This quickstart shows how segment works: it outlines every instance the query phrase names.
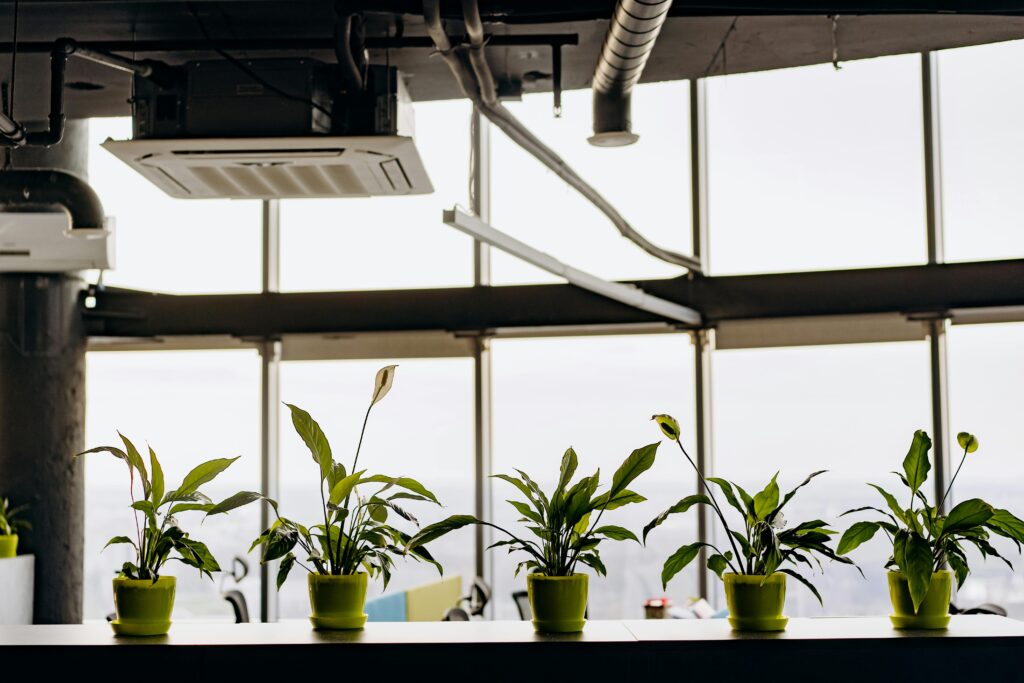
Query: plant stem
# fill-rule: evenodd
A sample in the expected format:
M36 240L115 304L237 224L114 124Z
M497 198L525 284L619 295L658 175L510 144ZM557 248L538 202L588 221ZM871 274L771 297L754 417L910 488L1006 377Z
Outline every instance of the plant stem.
M350 473L356 473L358 461L361 451L361 447L363 442L368 421L374 403L372 400L365 414L355 455ZM348 510L351 495L355 487L354 485L346 497L343 507ZM341 554L340 550L341 542L341 538L339 535L339 562L341 559ZM349 535L349 542L353 544L354 538L351 533ZM354 530L354 519L353 526L349 528ZM342 529L345 527L343 522Z
M947 497L951 491L952 486L956 479L965 461L967 453L967 449L965 447L961 461L942 498L938 505L938 509L941 510L944 503Z
M680 441L676 440L678 446L697 474L700 481L721 521L728 539L737 559L742 557L734 538L714 495L712 490L708 485L702 473L685 449Z

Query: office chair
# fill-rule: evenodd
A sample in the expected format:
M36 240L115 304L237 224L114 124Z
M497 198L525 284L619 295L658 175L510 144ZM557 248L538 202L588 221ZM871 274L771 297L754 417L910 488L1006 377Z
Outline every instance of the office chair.
M450 608L445 614L442 621L470 621L470 614L463 608L456 607L454 608Z
M527 591L514 591L512 594L512 598L515 603L519 613L521 620L526 621L532 620L532 610L530 605Z
M230 576L237 586L248 575L249 566L246 560L240 557L234 557L230 574L226 572L222 575L220 588L222 596L232 607L235 618L235 623L249 623L250 617L245 595L239 589L224 590L225 580Z
M949 614L956 615L956 614L969 615L981 614L984 615L993 615L1007 617L1008 613L1006 609L1000 606L990 603L986 603L973 608L961 609L950 603Z

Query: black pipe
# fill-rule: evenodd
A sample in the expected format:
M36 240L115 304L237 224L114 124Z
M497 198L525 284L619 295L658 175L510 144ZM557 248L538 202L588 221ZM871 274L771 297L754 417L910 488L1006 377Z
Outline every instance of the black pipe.
M0 206L23 209L60 207L70 215L72 229L102 228L104 224L104 211L98 196L88 183L74 175L60 170L33 169L0 171Z
M67 58L75 51L75 44L73 40L67 39L60 39L55 43L51 52L50 69L50 112L48 116L49 125L47 130L27 133L25 137L25 144L31 146L42 146L49 147L60 143L63 137L65 120L64 107L64 90Z

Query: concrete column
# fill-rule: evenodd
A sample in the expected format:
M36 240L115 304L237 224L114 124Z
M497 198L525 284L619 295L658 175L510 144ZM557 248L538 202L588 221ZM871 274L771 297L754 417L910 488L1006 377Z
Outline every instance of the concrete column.
M85 405L85 335L77 301L85 285L79 273L55 274L0 273L0 493L31 506L26 516L34 528L21 537L19 552L36 555L34 623L80 623L82 615L84 512L84 477L81 463L72 459L73 454L83 449ZM85 177L88 136L86 121L69 122L63 143L51 149L14 150L11 161L14 168L57 168Z

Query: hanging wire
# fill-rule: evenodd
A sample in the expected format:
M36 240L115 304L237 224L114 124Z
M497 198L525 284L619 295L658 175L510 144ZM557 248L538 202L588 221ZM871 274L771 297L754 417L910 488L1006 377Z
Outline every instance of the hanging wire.
M842 69L841 65L839 63L838 29L840 15L836 14L837 15L830 15L831 25L832 64L835 70L838 71Z
M709 76L715 65L720 54L722 55L723 74L727 73L726 46L729 38L736 28L739 16L735 16L728 29L721 40L717 48L713 54L709 63L704 73L704 77Z
M9 94L10 95L8 116L15 121L15 90L18 37L19 1L15 0L13 7L12 51L11 59L10 90Z

